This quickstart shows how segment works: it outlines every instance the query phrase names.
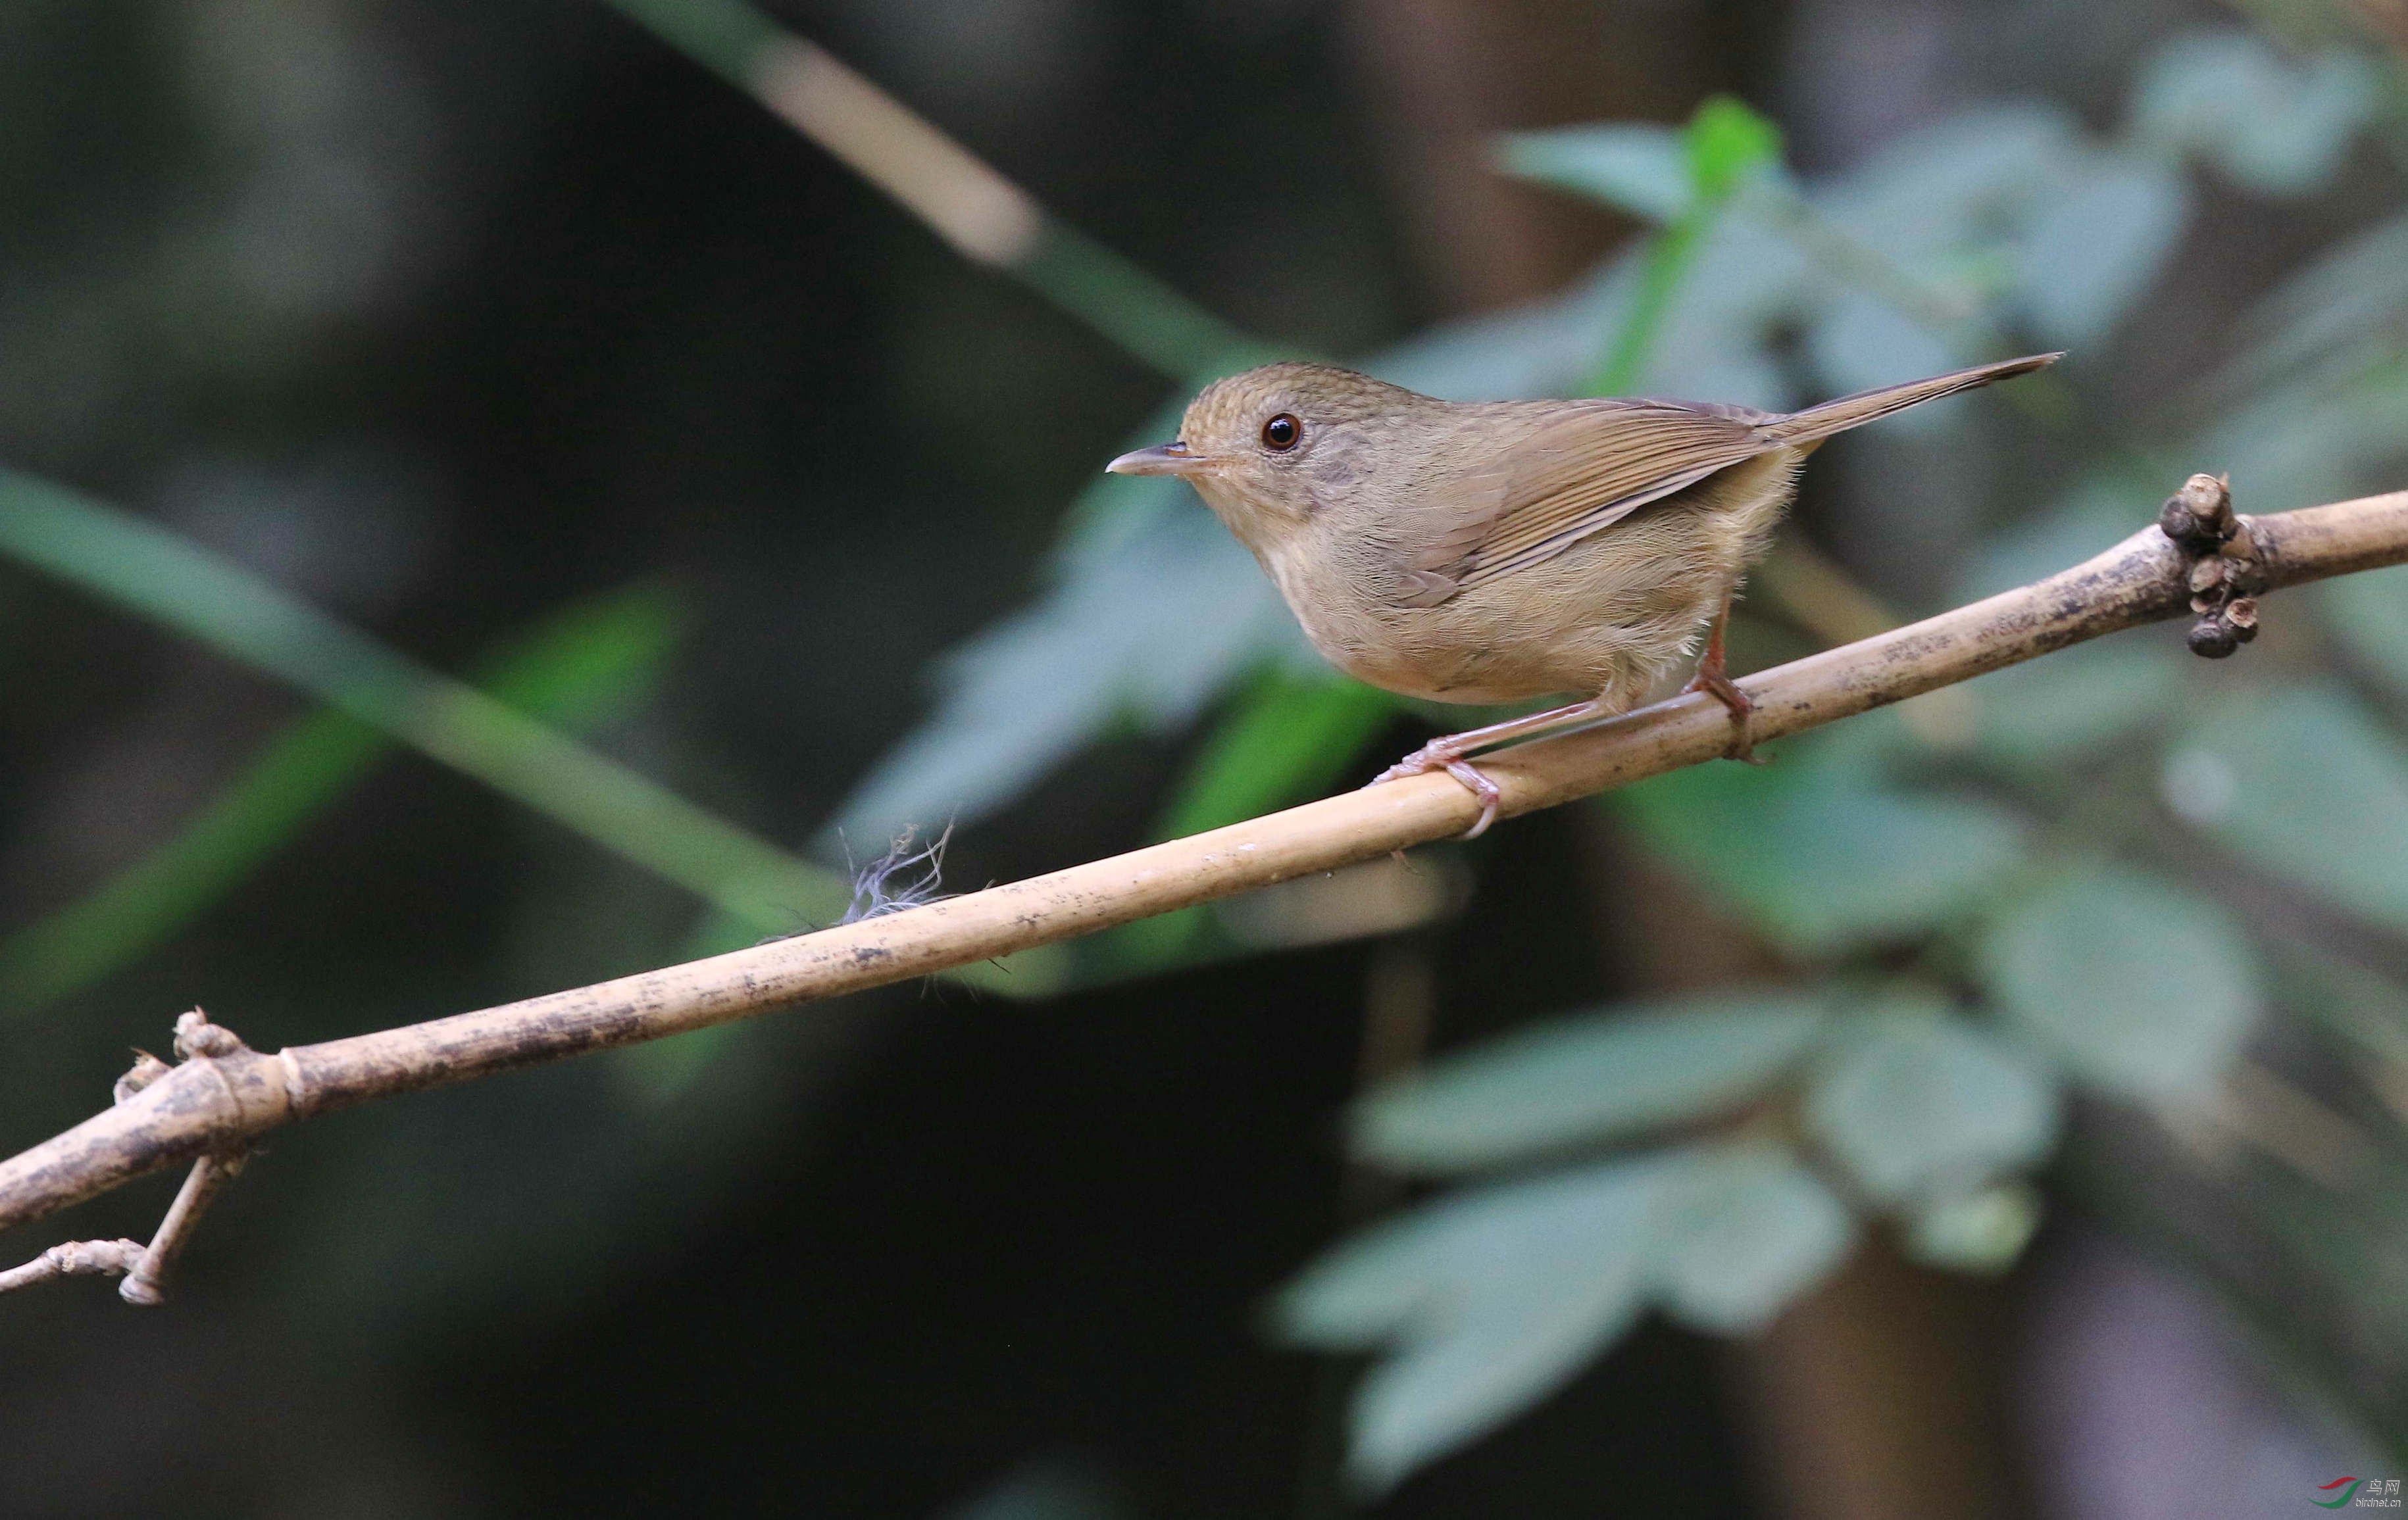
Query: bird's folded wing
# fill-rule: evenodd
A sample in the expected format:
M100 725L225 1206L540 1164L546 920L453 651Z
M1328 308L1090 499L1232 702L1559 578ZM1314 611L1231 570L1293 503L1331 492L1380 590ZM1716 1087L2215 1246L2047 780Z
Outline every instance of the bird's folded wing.
M1471 506L1448 531L1421 544L1409 567L1409 579L1421 590L1412 602L1430 605L1471 585L1547 559L1651 503L1764 451L1770 445L1756 430L1764 415L1738 407L1710 407L1650 401L1601 401L1548 420L1511 449L1487 509Z

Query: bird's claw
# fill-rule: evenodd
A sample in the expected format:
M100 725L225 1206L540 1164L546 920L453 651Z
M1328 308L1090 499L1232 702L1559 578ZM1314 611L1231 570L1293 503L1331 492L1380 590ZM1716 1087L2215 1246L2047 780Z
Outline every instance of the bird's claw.
M1495 820L1501 799L1501 789L1458 753L1435 743L1412 753L1383 771L1367 785L1371 786L1442 769L1469 790L1481 804L1482 812L1473 826L1458 837L1464 840L1476 839L1485 832Z
M1727 675L1701 671L1683 688L1683 694L1703 691L1712 694L1728 709L1732 720L1733 735L1725 758L1758 767L1769 762L1768 759L1754 754L1751 734L1751 717L1754 703Z

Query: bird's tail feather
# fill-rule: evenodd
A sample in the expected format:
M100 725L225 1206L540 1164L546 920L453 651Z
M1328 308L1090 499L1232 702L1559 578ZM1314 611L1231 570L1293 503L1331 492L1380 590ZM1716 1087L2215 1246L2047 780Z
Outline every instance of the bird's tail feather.
M1790 446L1813 444L1903 409L2046 367L2063 356L2059 353L2047 353L1981 365L1928 378L1861 391L1761 423L1757 431L1770 441Z

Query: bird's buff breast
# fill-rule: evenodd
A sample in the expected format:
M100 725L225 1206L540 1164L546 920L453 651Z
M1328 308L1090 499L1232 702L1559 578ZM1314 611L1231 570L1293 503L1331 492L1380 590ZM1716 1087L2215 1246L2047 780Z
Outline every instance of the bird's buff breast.
M1700 552L1688 514L1672 513L1628 524L1501 581L1473 584L1437 607L1400 607L1381 595L1382 577L1343 567L1343 557L1326 554L1271 556L1266 565L1312 644L1339 669L1370 685L1410 697L1481 706L1559 694L1603 698L1609 707L1628 707L1650 698L1696 654L1703 624L1713 616L1737 568L1724 556ZM1641 535L1659 542L1634 546Z

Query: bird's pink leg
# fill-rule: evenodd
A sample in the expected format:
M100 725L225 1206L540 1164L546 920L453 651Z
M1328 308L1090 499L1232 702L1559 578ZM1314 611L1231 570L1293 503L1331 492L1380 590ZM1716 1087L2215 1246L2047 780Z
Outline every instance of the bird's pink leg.
M1753 703L1727 674L1725 662L1725 632L1731 604L1727 596L1712 625L1707 648L1691 680L1684 687L1684 693L1704 691L1714 695L1730 711L1734 732L1731 744L1726 757L1750 764L1765 763L1754 757L1750 733Z
M1493 823L1501 794L1495 784L1462 758L1495 745L1576 726L1604 716L1596 701L1588 701L1518 717L1435 739L1380 774L1369 785L1443 769L1473 792L1482 804L1481 817L1461 838L1477 838Z

